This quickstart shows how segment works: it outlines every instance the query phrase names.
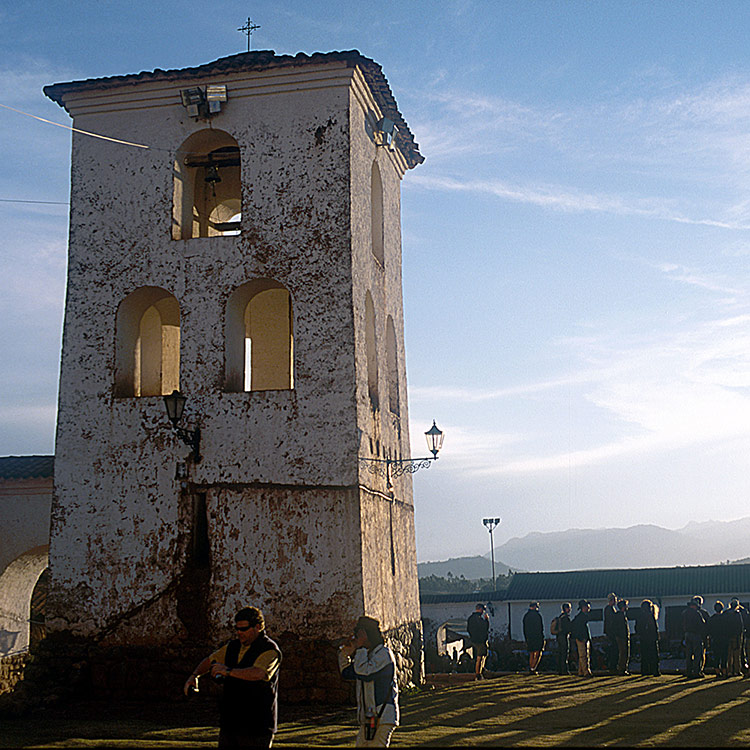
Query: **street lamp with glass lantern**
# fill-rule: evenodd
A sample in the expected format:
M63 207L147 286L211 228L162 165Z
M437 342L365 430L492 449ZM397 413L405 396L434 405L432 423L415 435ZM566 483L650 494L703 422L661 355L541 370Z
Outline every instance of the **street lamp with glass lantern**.
M428 457L412 458L382 458L359 457L359 462L368 472L385 478L389 502L390 552L392 573L396 575L396 565L393 526L393 506L395 502L392 478L402 476L407 473L413 474L423 468L429 468L432 461L437 460L443 441L444 434L438 427L433 419L433 425L425 434L429 451L432 455Z
M200 451L200 427L198 426L193 430L183 428L178 426L183 414L185 405L187 398L176 389L172 393L163 397L168 417L176 433L181 440L193 450L193 460L196 464L201 460Z
M438 459L438 453L442 447L444 434L438 427L433 419L433 426L425 433L428 449L433 456L414 458L382 458L359 457L359 461L367 468L368 472L386 478L388 491L392 489L392 479L408 473L413 474L423 468L429 468L431 462Z

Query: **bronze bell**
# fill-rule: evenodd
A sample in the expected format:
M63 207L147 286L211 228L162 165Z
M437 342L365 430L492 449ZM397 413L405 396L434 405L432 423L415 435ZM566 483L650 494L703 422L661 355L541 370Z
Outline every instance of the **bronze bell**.
M217 166L212 164L206 168L205 181L207 183L214 184L220 182L221 180Z

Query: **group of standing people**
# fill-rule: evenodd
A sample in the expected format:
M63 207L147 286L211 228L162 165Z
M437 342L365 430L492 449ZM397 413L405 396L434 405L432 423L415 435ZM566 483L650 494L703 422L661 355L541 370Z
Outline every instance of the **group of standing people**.
M635 613L630 613L627 599L619 599L612 592L603 611L604 631L607 641L607 667L611 674L629 675L631 636L628 620L635 619L635 636L639 639L641 655L641 674L646 675L659 675L659 652L658 605L648 599L644 599ZM555 639L558 674L569 675L571 647L577 656L577 674L581 677L591 677L591 634L589 626L591 619L591 602L581 598L576 615L572 617L572 605L568 602L563 603L560 612L550 623L550 632ZM529 660L529 672L537 675L545 647L544 623L537 602L531 602L522 622ZM475 679L482 679L488 648L489 619L484 604L479 603L466 622L474 658Z
M721 600L714 603L714 614L710 615L703 607L703 598L695 595L689 602L682 619L685 636L686 660L686 678L700 678L705 677L704 669L707 651L710 647L716 662L716 677L721 678L740 676L750 676L747 657L746 640L747 631L750 630L750 615L737 598L732 598L726 608Z
M714 614L710 615L703 607L703 597L693 596L682 614L682 628L685 650L685 677L690 678L703 677L707 651L711 651L715 660L717 677L750 676L746 644L750 628L750 612L734 597L726 608L720 600L714 604ZM641 660L641 675L660 676L658 605L650 599L644 599L635 611L629 608L629 601L610 593L602 613L603 631L606 638L605 655L607 671L613 675L629 675L632 637L638 638ZM571 603L563 602L560 613L550 622L550 632L555 640L558 674L570 675L571 649L577 657L577 676L591 677L591 602L582 598L578 603L578 612L573 617ZM531 602L522 622L528 654L530 674L537 674L545 646L544 625L538 602ZM476 611L469 619L468 628L476 660L476 678L480 678L487 652L487 635L490 625L483 605L478 603ZM630 632L629 620L635 621L634 634Z
M550 630L556 641L558 675L570 675L570 654L572 645L577 655L577 676L582 677L591 677L591 634L589 626L591 619L591 602L582 598L578 603L578 612L571 618L572 606L568 601L562 604L560 613L551 621ZM628 620L634 616L628 614L629 602L625 599L618 599L615 594L610 594L603 612L604 633L607 638L606 658L608 671L612 674L628 675L631 649L631 636ZM641 672L645 675L658 675L658 606L646 598L635 615L635 635L639 638L642 658ZM538 628L541 618L538 612L538 603L533 601L524 617L524 632L525 638L527 620ZM526 639L531 659L531 649L539 644L536 640L530 645Z

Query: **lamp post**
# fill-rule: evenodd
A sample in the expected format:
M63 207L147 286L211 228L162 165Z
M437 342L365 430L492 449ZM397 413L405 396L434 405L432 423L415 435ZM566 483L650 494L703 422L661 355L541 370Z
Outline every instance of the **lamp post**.
M388 490L392 490L392 479L408 473L413 474L423 468L429 468L431 462L438 459L438 453L442 446L444 434L436 425L433 419L433 426L425 433L428 449L433 455L428 457L395 459L389 458L375 458L359 457L359 461L366 467L369 472L386 478Z
M168 417L176 433L181 440L192 449L194 462L197 463L201 460L200 451L200 427L198 426L192 430L184 428L178 426L183 414L185 405L187 398L177 390L173 390L171 394L164 396L164 401Z
M495 566L494 555L493 532L495 527L501 523L502 519L498 517L493 518L484 518L483 523L487 528L489 532L490 538L492 569L492 580L493 590L496 590Z

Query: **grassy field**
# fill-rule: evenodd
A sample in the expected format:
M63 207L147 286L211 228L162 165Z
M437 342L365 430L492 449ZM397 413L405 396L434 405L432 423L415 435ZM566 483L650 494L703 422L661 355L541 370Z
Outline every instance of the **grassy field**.
M737 679L718 681L713 678L688 681L674 674L655 678L627 677L598 677L584 681L574 677L511 675L476 683L471 682L411 693L402 700L402 724L393 736L393 747L470 746L672 746L719 747L750 744L750 680ZM89 704L54 710L21 719L3 720L0 729L0 747L47 748L75 747L160 748L201 748L215 746L218 735L215 710L210 701L193 703L141 706ZM354 745L354 709L334 710L282 707L282 722L273 747L305 746L334 747Z

